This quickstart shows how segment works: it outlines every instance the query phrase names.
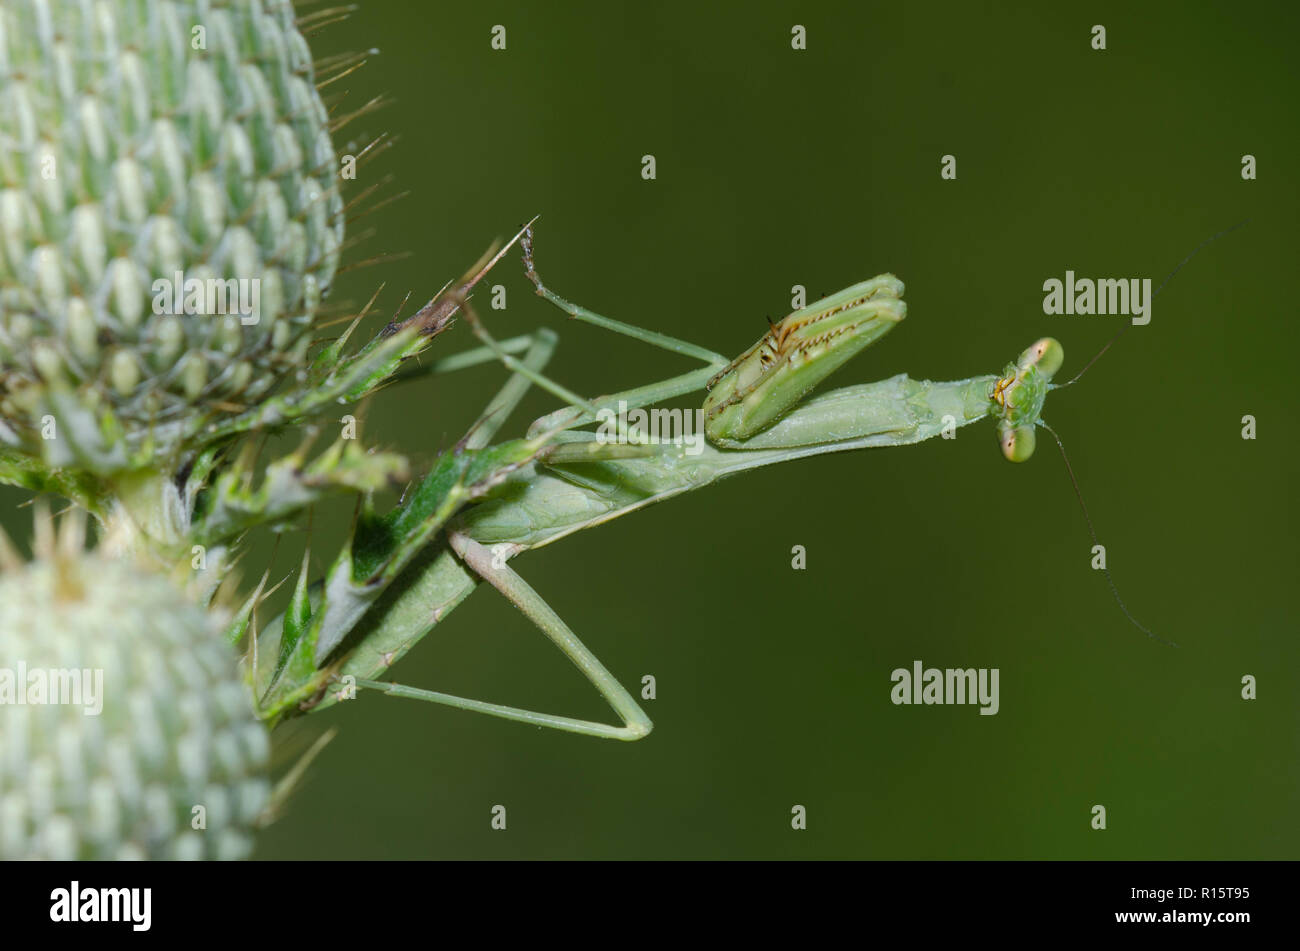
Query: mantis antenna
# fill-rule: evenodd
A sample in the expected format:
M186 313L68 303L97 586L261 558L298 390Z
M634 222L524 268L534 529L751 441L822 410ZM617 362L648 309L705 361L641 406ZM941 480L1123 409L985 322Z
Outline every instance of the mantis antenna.
M1079 485L1061 438L1052 427L1040 419L1038 423L1051 434L1060 452L1094 546L1101 546ZM1101 569L1112 594L1121 610L1134 626L1149 637L1168 646L1177 647L1176 643L1158 635L1137 620L1121 597L1108 566L1103 564ZM1202 249L1211 242L1244 226L1251 219L1246 219L1205 239L1195 248L1165 277L1152 295L1152 300L1184 266ZM1103 346L1074 377L1065 383L1053 386L1052 389L1064 388L1078 381L1120 337L1132 324L1126 322Z
M1095 546L1101 546L1091 519L1078 482L1067 456L1062 440L1051 426L1040 420L1039 424L1050 433L1058 446L1075 493L1080 505L1090 535ZM1102 570L1112 594L1121 610L1134 626L1149 637L1168 646L1177 647L1177 643L1161 637L1137 620L1128 608L1120 595L1109 568L1103 562Z
M1216 233L1203 241L1179 262L1163 280L1152 295L1152 300L1184 266L1201 250L1207 245L1217 239L1233 232L1248 224L1251 219L1246 219L1230 227ZM1070 380L1055 387L1061 388L1071 385L1083 376L1091 367L1123 334L1133 324L1125 323L1102 347L1094 357Z

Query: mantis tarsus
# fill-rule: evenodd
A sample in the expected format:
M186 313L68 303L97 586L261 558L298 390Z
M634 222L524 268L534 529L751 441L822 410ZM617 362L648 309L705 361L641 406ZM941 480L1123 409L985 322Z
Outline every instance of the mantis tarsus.
M513 375L456 453L483 452L531 383L562 399L567 406L535 421L497 471L484 468L490 489L458 496L473 504L438 498L444 516L429 523L422 553L384 594L383 623L367 626L366 618L333 656L334 643L317 650L318 665L333 655L332 678L354 678L357 686L588 735L628 740L645 737L652 724L639 705L535 590L506 563L512 556L742 470L821 453L916 443L990 416L997 420L1000 448L1009 461L1024 461L1034 452L1036 427L1047 427L1065 455L1059 439L1040 417L1048 391L1075 382L1097 358L1066 384L1050 384L1063 362L1062 345L1048 336L1034 342L1000 373L947 382L915 381L904 374L811 397L806 394L829 374L905 318L901 281L886 273L790 313L735 361L690 343L604 317L558 296L543 283L533 262L532 221L508 244L521 243L526 273L539 295L574 318L701 361L702 367L676 377L589 401L542 375L557 340L549 329L501 343L489 335L467 297L477 277L461 284L440 304L446 320L459 309L484 347L434 365L443 371L498 359ZM547 714L397 684L376 679L472 592L479 579L488 581L527 616L577 665L624 722L619 726ZM643 407L705 388L704 414L708 445L691 454L681 441L649 445L621 421L614 446L580 429L620 405ZM1125 607L1107 570L1106 578L1124 614L1146 635L1169 644L1139 623ZM1084 505L1084 515L1095 544L1097 537ZM268 629L268 641L278 643L279 631Z

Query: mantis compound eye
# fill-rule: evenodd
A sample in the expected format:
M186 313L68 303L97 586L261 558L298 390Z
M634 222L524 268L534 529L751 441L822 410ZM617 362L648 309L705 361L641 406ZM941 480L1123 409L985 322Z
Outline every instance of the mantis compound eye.
M1000 445L1005 458L1012 462L1022 462L1026 460L1033 454L1037 442L1033 425L1022 425L1012 428L1003 428L999 429L1000 437Z
M1062 345L1055 339L1050 337L1044 337L1037 341L1023 352L1020 357L1018 363L1021 367L1036 366L1039 372L1045 380L1049 379L1060 369L1064 358Z

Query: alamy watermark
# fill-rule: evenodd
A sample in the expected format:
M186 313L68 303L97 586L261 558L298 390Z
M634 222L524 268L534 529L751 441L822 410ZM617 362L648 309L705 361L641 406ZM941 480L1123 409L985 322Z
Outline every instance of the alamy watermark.
M892 671L891 701L896 705L911 704L980 704L980 715L996 715L1000 707L999 692L1000 668L941 669L924 667L921 660L915 660L911 669L899 668Z
M1066 270L1064 281L1051 277L1042 284L1044 292L1043 311L1045 315L1130 315L1134 325L1144 325L1150 322L1152 297L1150 279L1105 279L1076 278L1073 270Z
M651 409L637 408L629 411L627 401L619 400L617 414L611 408L602 408L597 413L597 420L600 424L596 431L597 441L602 444L622 443L631 444L669 444L682 446L688 456L697 456L705 447L704 414L703 409Z
M0 667L0 705L80 705L85 716L99 716L103 708L103 668L58 668L28 667L25 661L20 660L14 668Z
M221 315L238 316L242 325L258 324L261 316L260 278L221 279L217 278L185 278L183 272L177 271L172 279L159 277L151 284L153 314L158 315L198 315L202 316Z
M111 923L115 922L130 923L134 932L150 931L152 889L148 887L97 888L81 886L79 880L72 880L69 888L57 888L51 891L50 921L58 923Z

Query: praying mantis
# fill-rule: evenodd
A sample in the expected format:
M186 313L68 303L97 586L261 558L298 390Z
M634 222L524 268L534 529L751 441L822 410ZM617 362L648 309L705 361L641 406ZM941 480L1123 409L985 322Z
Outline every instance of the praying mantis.
M995 421L1002 454L1017 463L1033 455L1038 427L1048 430L1059 447L1094 545L1098 539L1062 442L1041 416L1047 393L1075 383L1129 327L1125 326L1068 382L1051 383L1065 361L1061 343L1048 336L1033 342L1000 372L942 383L902 375L810 396L811 389L906 318L902 281L886 273L823 298L772 324L760 340L734 360L694 344L597 314L554 293L539 277L533 254L532 221L466 280L445 289L401 327L443 327L459 312L483 346L439 360L406 378L498 361L512 374L467 437L439 457L429 474L386 516L363 510L353 537L322 581L308 585L306 560L289 608L257 633L245 608L227 634L234 643L250 632L251 678L263 717L270 722L354 698L361 688L583 735L628 741L646 737L653 723L628 691L539 594L509 564L514 556L748 469L832 452L916 444L989 417ZM485 581L507 598L581 670L622 722L618 725L534 711L378 679ZM699 361L701 366L678 376L589 401L542 374L559 338L549 328L497 342L474 310L468 292L518 242L534 291L569 317ZM692 446L686 437L655 439L624 413L703 390L704 438ZM523 438L490 445L503 422L533 384L562 400L565 406L533 422ZM1140 623L1126 607L1107 568L1101 567L1112 594L1128 620L1151 639L1175 646ZM1167 276L1155 293L1203 247L1245 221L1204 240ZM599 431L583 429L602 419Z
M989 417L995 420L1003 457L1017 463L1032 456L1038 427L1047 393L1064 385L1050 382L1065 360L1062 345L1051 337L1039 338L999 372L944 383L913 379L903 374L810 397L811 389L906 318L902 281L886 273L811 303L770 326L761 339L734 360L700 346L606 317L564 299L544 284L534 263L532 221L478 273L480 277L515 242L522 248L526 275L540 296L572 318L699 361L700 367L675 377L589 401L542 374L558 340L549 328L500 343L490 334L470 303L471 278L438 304L445 318L459 310L483 346L434 363L426 372L448 372L496 360L513 374L468 436L441 457L414 495L424 527L412 536L408 525L392 536L408 538L398 559L379 519L357 552L346 552L322 584L309 589L301 579L292 606L254 639L255 650L281 660L255 676L265 716L322 708L353 697L357 687L584 735L628 741L646 737L653 725L634 697L509 563L517 555L741 471L818 454L919 443ZM483 580L507 598L579 668L622 722L617 725L528 710L378 679L468 596ZM689 446L685 438L653 441L635 423L608 424L615 408L641 408L703 390L704 444ZM524 439L488 446L531 384L561 399L566 406L533 422ZM347 634L305 636L303 623L287 638L295 613L301 619L326 617L325 626ZM1129 614L1106 570L1107 580L1123 612L1144 634L1163 641ZM347 623L329 625L330 611L347 616ZM599 434L582 428L605 418Z

